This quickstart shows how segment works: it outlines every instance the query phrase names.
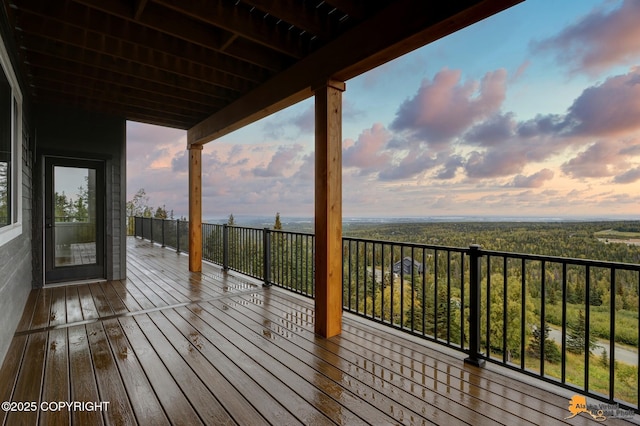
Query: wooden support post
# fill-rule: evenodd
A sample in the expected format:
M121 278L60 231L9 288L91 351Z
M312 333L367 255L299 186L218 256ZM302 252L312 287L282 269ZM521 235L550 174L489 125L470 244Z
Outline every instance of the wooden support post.
M189 270L193 272L202 272L202 173L201 156L203 147L202 145L190 145L189 148L189 243Z
M315 332L324 337L331 337L341 333L342 306L342 132L342 93L345 89L345 83L336 81L327 81L315 90L315 235L316 239L315 262Z

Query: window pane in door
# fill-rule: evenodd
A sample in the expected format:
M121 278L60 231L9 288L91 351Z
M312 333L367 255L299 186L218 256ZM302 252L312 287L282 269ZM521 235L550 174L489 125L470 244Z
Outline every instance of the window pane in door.
M55 266L70 266L96 264L96 250L97 246L96 237L97 230L96 217L96 169L54 166L54 219L55 257Z

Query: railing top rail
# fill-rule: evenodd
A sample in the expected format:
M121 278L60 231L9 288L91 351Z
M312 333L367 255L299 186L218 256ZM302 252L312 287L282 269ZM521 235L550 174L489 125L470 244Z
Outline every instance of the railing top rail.
M568 264L584 266L608 268L614 267L615 269L636 271L640 271L640 264L636 264L617 262L575 258L530 254L519 253L488 250L481 250L480 255L483 256L488 256L503 257L528 260L541 261L552 263Z
M315 237L315 234L306 232L295 231L279 230L265 228L267 229L272 233L288 234L293 235L305 236L310 237Z
M355 241L371 243L379 244L394 245L401 245L405 247L412 248L426 249L430 250L447 251L465 253L469 252L469 248L454 247L437 245L432 245L417 243L401 242L385 240L367 239L362 238L352 237L343 236L343 241Z

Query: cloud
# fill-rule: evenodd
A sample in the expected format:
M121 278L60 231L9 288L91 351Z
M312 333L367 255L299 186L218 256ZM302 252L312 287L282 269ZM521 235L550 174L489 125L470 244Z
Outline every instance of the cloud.
M511 78L511 82L514 82L521 78L532 63L528 60L525 60L517 69L513 76Z
M554 176L554 172L547 168L546 168L534 174L529 176L520 175L515 176L512 182L509 186L520 188L537 188L542 187L545 181L551 180Z
M255 167L252 171L255 176L262 177L279 177L290 173L294 167L294 163L303 148L299 143L294 145L286 145L280 146L276 152L272 156L270 161L266 167Z
M425 79L415 95L401 104L390 127L393 131L406 132L436 148L449 141L463 132L473 124L497 112L505 98L507 73L503 68L486 74L480 82L474 80L461 82L461 71L445 69L436 74L432 81Z
M599 141L589 146L586 150L581 152L573 158L561 165L561 169L564 173L574 178L596 178L612 176L615 170L624 167L627 157L620 154L622 143L616 140L609 140L605 141Z
M526 149L498 150L492 150L483 152L473 151L468 157L464 167L467 176L471 178L477 179L501 177L512 175L520 172L528 162L525 152Z
M548 51L556 53L558 62L562 64L570 64L573 72L586 72L590 74L597 74L612 67L626 64L630 65L640 58L640 26L637 21L640 14L640 3L636 0L625 0L618 8L607 10L601 6L596 8L587 14L555 36L533 44L534 53Z
M624 173L615 177L613 182L620 184L626 184L635 182L640 180L640 166L635 168L631 169Z
M483 146L494 146L502 143L513 137L516 124L511 113L505 114L497 114L471 128L464 138L466 142Z
M363 175L379 171L381 167L388 163L391 158L390 153L385 151L385 147L390 138L390 134L381 123L376 123L369 129L363 130L356 141L347 140L344 142L343 155L343 166L348 168L351 167L358 168Z
M436 167L439 163L438 157L432 157L428 151L424 151L412 150L397 163L389 164L386 168L382 169L378 175L380 180L385 181L399 180L412 178L420 174L425 171Z
M439 172L436 174L435 178L441 180L446 180L455 178L457 172L460 168L464 166L464 158L459 155L450 155L452 156L447 156L447 158Z
M640 67L634 67L626 74L607 78L604 83L585 89L582 93L573 103L569 110L564 122L567 127L571 127L571 133L575 135L612 136L623 134L633 131L637 131L640 119Z

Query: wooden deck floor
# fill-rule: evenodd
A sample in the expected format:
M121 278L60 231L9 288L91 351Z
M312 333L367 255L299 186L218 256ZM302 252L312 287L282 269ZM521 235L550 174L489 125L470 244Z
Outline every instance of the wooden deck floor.
M128 242L128 280L33 290L9 351L0 372L0 401L36 402L36 411L20 412L0 410L0 424L92 425L97 424L209 424L275 425L294 424L424 424L516 425L597 424L585 413L566 421L570 392L554 393L502 374L496 367L477 369L463 364L461 354L449 354L438 348L346 315L342 335L327 340L313 334L313 303L276 288L264 288L238 275L225 274L215 266L205 265L203 274L189 274L186 257L132 238ZM108 401L93 412L90 405L55 410L57 401ZM609 418L605 424L630 424L621 420Z

